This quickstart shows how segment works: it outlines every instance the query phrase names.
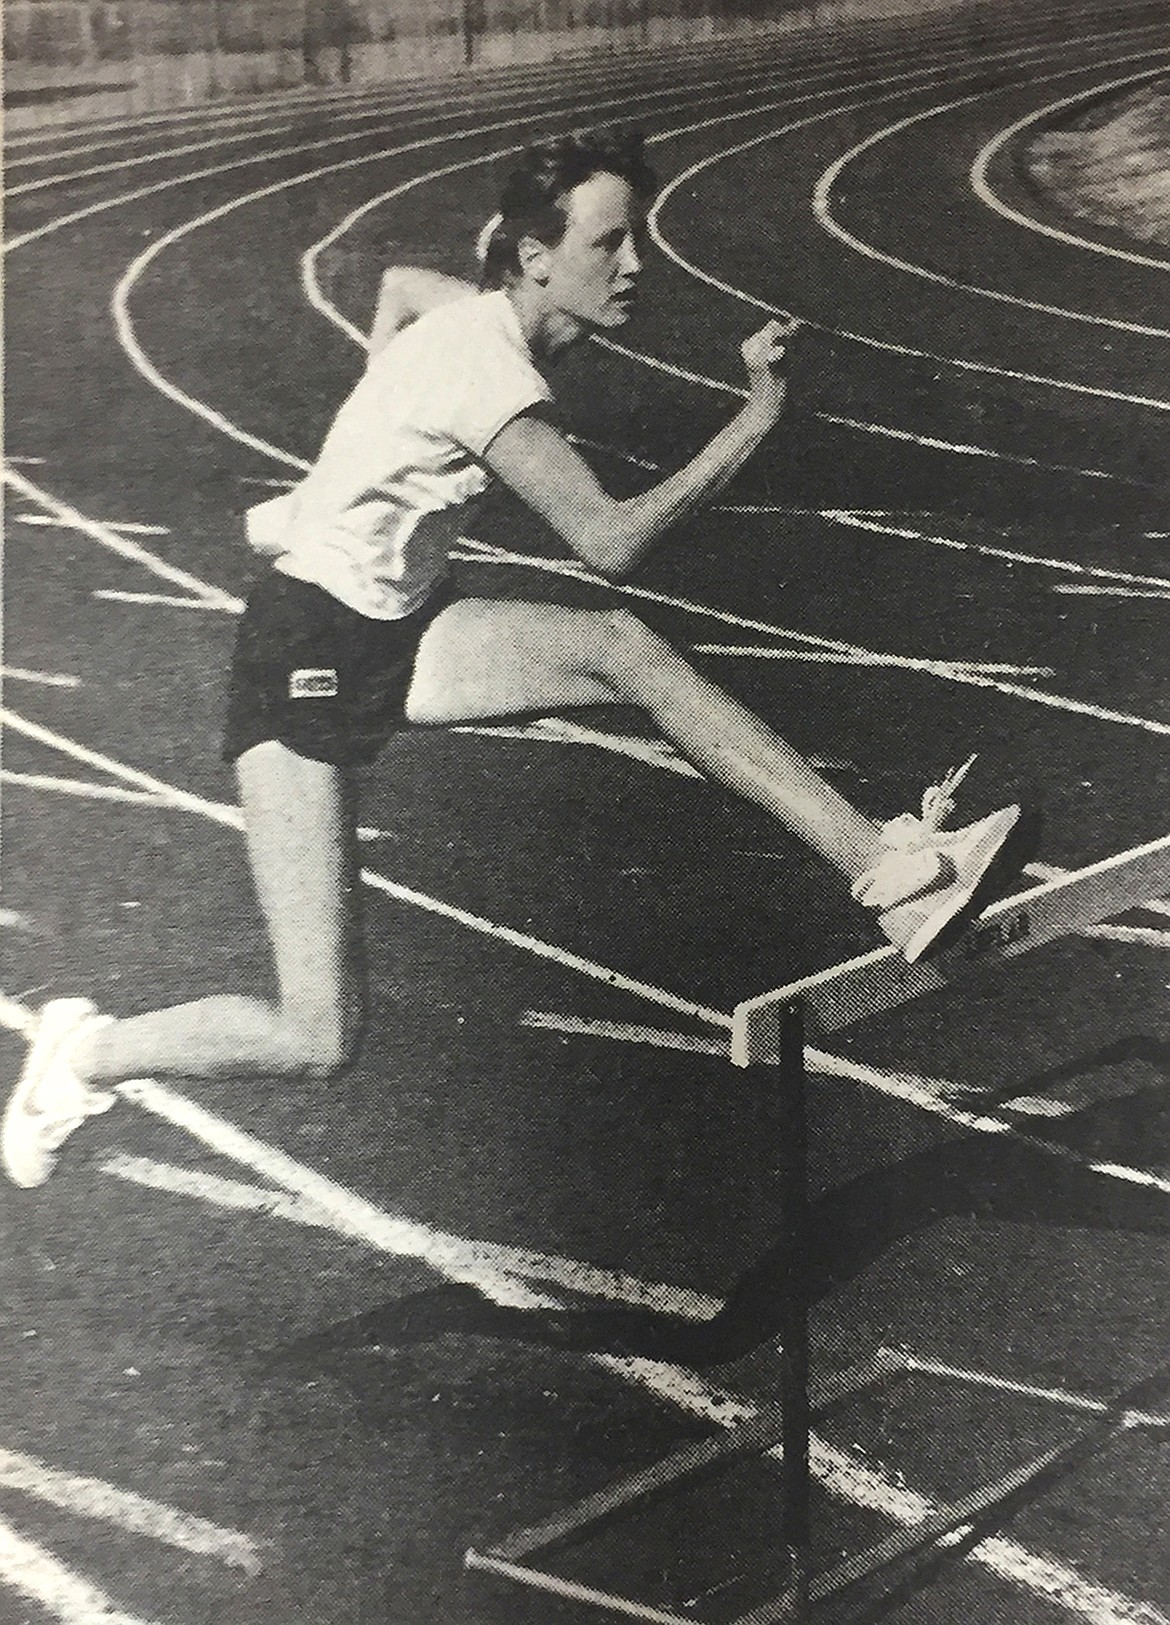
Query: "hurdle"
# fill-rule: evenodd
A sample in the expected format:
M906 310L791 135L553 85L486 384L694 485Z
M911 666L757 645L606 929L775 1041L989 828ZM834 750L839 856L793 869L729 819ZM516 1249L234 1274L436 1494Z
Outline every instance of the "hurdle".
M780 1223L789 1243L779 1354L778 1398L715 1437L690 1442L537 1523L516 1529L483 1549L467 1549L465 1565L610 1613L664 1625L703 1625L697 1616L579 1583L534 1561L584 1538L651 1500L750 1457L778 1453L783 1511L780 1538L788 1568L784 1590L739 1614L729 1625L800 1625L824 1604L885 1573L919 1573L945 1542L960 1541L1059 1474L1076 1468L1134 1430L1170 1431L1170 1411L1157 1408L1170 1399L1170 1367L1110 1399L1098 1399L918 1358L907 1351L885 1347L822 1380L811 1375L809 1330L810 1295L805 1267L809 1222L805 1047L807 1024L830 1033L998 967L1010 959L1134 909L1170 888L1170 835L996 901L944 953L910 965L894 947L885 947L740 1002L733 1015L729 1058L736 1067L755 1070L777 1091L783 1128L780 1156ZM910 1375L1006 1392L1060 1408L1082 1420L1070 1437L1002 1475L939 1507L927 1517L814 1575L811 1563L811 1422L834 1405L882 1383Z

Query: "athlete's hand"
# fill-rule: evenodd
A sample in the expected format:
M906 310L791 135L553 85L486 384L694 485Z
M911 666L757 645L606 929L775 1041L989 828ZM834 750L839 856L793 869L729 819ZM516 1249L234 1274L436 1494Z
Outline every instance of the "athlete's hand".
M802 325L797 318L786 315L770 321L743 342L741 352L748 377L748 401L770 424L779 419L785 407L787 396L787 368L789 344Z

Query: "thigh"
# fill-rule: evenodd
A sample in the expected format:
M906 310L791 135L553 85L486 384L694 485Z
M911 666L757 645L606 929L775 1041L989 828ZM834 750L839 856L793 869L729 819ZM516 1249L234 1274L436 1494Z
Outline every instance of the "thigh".
M283 1005L308 1020L312 1014L352 1019L362 1002L359 877L353 783L346 771L331 764L302 757L271 739L244 752L237 765L250 860L258 897L268 928Z
M411 723L441 724L548 709L602 703L614 698L612 689L596 673L596 653L606 620L605 613L527 602L462 599L446 608L432 623L421 640L405 705L405 715Z

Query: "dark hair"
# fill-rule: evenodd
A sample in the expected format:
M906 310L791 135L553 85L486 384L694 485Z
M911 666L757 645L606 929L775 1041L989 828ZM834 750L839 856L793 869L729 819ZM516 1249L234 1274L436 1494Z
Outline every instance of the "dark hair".
M519 163L505 182L499 208L499 218L482 253L481 280L484 287L497 288L521 273L517 245L527 235L551 247L562 239L567 225L566 196L597 173L609 173L625 180L639 197L650 198L656 186L656 176L644 157L645 135L629 126L615 124L537 140L526 147Z

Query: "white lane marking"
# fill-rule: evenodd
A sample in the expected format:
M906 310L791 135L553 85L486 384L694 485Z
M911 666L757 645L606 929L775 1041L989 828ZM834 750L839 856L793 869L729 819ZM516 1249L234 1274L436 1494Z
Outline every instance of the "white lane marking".
M1007 1536L989 1536L964 1555L964 1562L981 1566L999 1577L1041 1596L1091 1625L1170 1625L1170 1619L1151 1604L1130 1598L1085 1577L1069 1564L1033 1551ZM929 1498L890 1478L816 1436L811 1440L810 1465L815 1476L829 1492L850 1503L910 1526L924 1523L939 1507ZM698 1374L651 1360L605 1356L596 1361L635 1386L642 1387L693 1416L730 1429L758 1415L759 1405L711 1386ZM768 1454L777 1461L782 1453L778 1446Z
M1012 565L1020 564L1103 581L1114 581L1170 589L1170 578L1138 574L1102 566L1086 565L1073 560L1047 555L1040 555L1019 550L925 531L912 526L891 524L858 510L827 509L823 516L831 522L872 533L1002 560Z
M818 420L855 431L956 455L987 459L1022 467L1075 474L1080 477L1113 481L1117 476L1108 471L1053 462L978 445L951 441L935 435L837 414L818 411L815 415ZM744 388L678 366L613 340L595 335L593 342L604 349L681 381L721 393L744 398L747 392ZM715 280L680 258L663 240L660 244L668 255L693 275L753 304L759 301ZM917 354L873 341L858 341L908 354ZM780 313L780 307L765 306L775 313ZM943 356L930 358L945 361Z
M304 1180L312 1171L284 1158L278 1189L246 1184L201 1170L187 1169L148 1158L118 1153L101 1164L101 1172L147 1188L185 1196L228 1210L281 1218L308 1227L329 1229L397 1256L423 1257L423 1253L403 1249L398 1240L404 1233L428 1254L436 1245L457 1260L462 1280L485 1268L566 1288L574 1293L697 1320L712 1318L722 1306L722 1300L665 1283L642 1280L624 1271L602 1268L578 1260L534 1250L476 1241L434 1229L376 1208L363 1212L351 1206L352 1193L337 1185L332 1190L344 1194L348 1228L341 1230L337 1195L327 1203L305 1194ZM223 1149L238 1142L221 1133L213 1148L273 1179L273 1165L262 1142L243 1139L244 1157ZM368 1221L374 1212L383 1225L375 1238ZM177 1126L192 1131L183 1113ZM265 1154L257 1164L254 1148ZM451 1274L445 1262L439 1273ZM193 1132L203 1141L198 1124Z
M381 132L360 128L363 124L404 113L429 115L418 122L441 125L487 110L515 109L522 114L532 106L531 95L518 87L497 88L490 96L452 107L449 99L437 96L425 102L395 105L386 89L373 94L364 107L346 107L340 114L347 131L313 147L366 139ZM280 123L218 134L208 139L142 153L9 186L5 192L11 197L187 155L272 135L287 134L299 128L295 123ZM685 91L689 94L718 86L729 94L751 94L761 84L775 83L776 69L772 66L739 77L732 87L722 78L674 83L658 88L639 89L641 75L626 76L624 87L628 100L650 102ZM588 80L550 93L571 111L573 102L596 94L598 86ZM64 154L42 155L13 160L21 164L42 163L101 149L112 143L101 143L90 149L78 148ZM274 153L261 151L246 161L259 163L300 149L283 148ZM608 92L623 88L623 76L614 74L600 80ZM831 81L831 74L811 73L796 82L817 83L821 78ZM546 116L555 109L545 105Z
M1037 861L1027 864L1024 872L1037 879L1044 881L1057 880L1072 872L1067 868ZM1170 917L1170 901L1160 898L1145 900L1133 906L1138 910Z
M901 669L918 670L939 680L984 688L1018 699L1162 735L1170 734L1170 723L1107 708L1069 696L1011 682L965 667L954 667L871 651L817 634L808 634L794 628L772 626L695 604L673 596L606 580L559 561L493 549L469 556L486 565L513 564L560 574L570 574L578 579L601 585L628 596L636 597L707 616L751 630L762 631L824 649L873 657L873 662ZM452 557L469 557L452 552Z
M72 523L46 514L33 512L15 514L10 517L9 522L26 526L59 529L71 529L76 528ZM134 522L117 522L105 520L96 522L115 532L131 534L166 535L172 534L168 526Z
M5 665L0 667L0 678L23 681L40 685L74 689L81 686L81 679L73 675L46 673L19 667Z
M244 607L242 601L225 599L218 602L208 598L198 598L164 594L110 589L95 589L90 593L93 598L101 600L159 607L173 607L220 613L241 614Z
M1134 81L1121 79L1113 84L1100 85L1087 92L1061 99L1032 112L1001 131L981 149L972 167L970 179L972 188L980 202L1012 223L1075 248L1104 255L1157 270L1170 271L1170 259L1153 257L1069 232L1029 216L1007 204L992 188L989 178L989 168L997 153L1026 128L1047 119L1064 108L1095 99L1104 92Z
M665 741L613 734L584 727L560 718L543 718L523 726L493 725L455 725L444 731L493 738L508 738L593 747L683 776L701 779L705 776L681 756Z
M661 209L677 189L703 170L751 148L848 111L868 109L881 100L896 100L901 92L896 91L849 106L842 106L780 127L705 157L677 175L658 195L647 219L651 237L664 254L682 269L706 284L771 315L785 315L785 309L715 277L682 256L667 240L661 228ZM819 323L820 330L882 352L927 360L965 372L1007 378L1017 381L1161 411L1170 411L1170 400L1115 391L1075 381L1034 374L950 355L945 355ZM1131 53L1133 57L1156 55L1153 49ZM1146 29L1118 30L1121 35L1144 33ZM1083 72L1088 64L1075 71Z
M211 1557L254 1576L262 1572L263 1561L259 1545L247 1535L94 1477L71 1473L24 1454L0 1447L0 1486L23 1493L74 1514L117 1525L121 1529L150 1538L193 1554Z
M396 1252L404 1230L380 1210L213 1116L184 1097L147 1079L120 1085L120 1093L193 1133L214 1149L254 1167L254 1151L259 1150L262 1172L287 1188L303 1192L346 1224L377 1248L387 1241ZM1010 1541L981 1542L968 1556L1023 1585L1042 1592L1097 1625L1151 1624L1158 1617L1145 1608L1082 1578L1066 1566ZM834 1494L907 1522L925 1521L934 1504L837 1449L813 1439L812 1469ZM745 1418L745 1403L714 1394L694 1373L653 1361L611 1356L591 1356L597 1364L629 1382L649 1388L672 1403L728 1426ZM422 1256L449 1279L469 1279L495 1301L526 1307L560 1307L558 1301L530 1293L511 1277L496 1273L483 1244L465 1243L454 1251L437 1246L424 1234L405 1237L423 1251L410 1250L410 1256ZM478 1250L484 1266L471 1274L460 1273L468 1262L463 1246ZM10 1002L0 998L0 1019L11 1019ZM26 1030L31 1014L17 1006L17 1019ZM703 1303L709 1319L715 1299ZM704 1302L695 1294L691 1305Z
M558 1302L524 1292L510 1276L497 1273L495 1259L501 1251L512 1257L512 1250L458 1240L455 1248L441 1246L442 1237L416 1226L405 1229L380 1210L211 1115L182 1096L151 1081L122 1084L119 1092L195 1135L213 1149L255 1167L287 1189L303 1193L333 1216L337 1229L398 1254L403 1240L408 1241L408 1256L421 1257L450 1279L470 1280L497 1302L512 1302L524 1307L559 1307ZM967 1558L1040 1592L1094 1622L1151 1621L1155 1616L1133 1612L1137 1606L1076 1574L1053 1559L1031 1552L1017 1543L999 1540L981 1543ZM835 1495L906 1522L925 1521L934 1504L841 1451L814 1438L812 1469ZM650 1388L671 1403L729 1426L755 1412L750 1404L715 1395L695 1374L657 1362L613 1356L591 1356L596 1363L632 1383ZM719 1301L667 1287L681 1302L671 1310L704 1319L718 1312ZM465 1248L477 1255L472 1263Z
M88 518L66 503L46 492L11 467L4 467L0 472L0 478L27 499L37 503L63 525L88 536L118 555L144 567L152 573L222 608L242 606L241 601L217 588L210 587L194 576L164 561L143 547L97 521Z
M1162 600L1170 599L1170 590L1140 589L1063 583L1054 585L1050 590L1056 594L1129 599Z
M16 455L9 452L5 454L7 463L22 466L35 466L44 465L48 459L43 457L24 455Z
M48 775L25 773L3 767L0 771L0 782L19 786L89 799L117 801L121 803L142 804L166 808L172 804L165 798L153 792L129 789L122 786L106 785Z
M159 1625L123 1611L95 1584L66 1567L51 1551L19 1533L7 1520L0 1518L0 1582L41 1607L64 1625Z
M302 280L308 301L357 343L364 346L365 336L334 307L321 291L316 275L316 259L325 246L335 240L369 210L415 186L480 162L488 162L516 149L511 147L479 159L426 174L368 200L352 212L320 242L312 246L302 258ZM875 100L895 99L900 92L892 92L887 96L835 108L768 133L701 162L670 183L659 195L649 217L651 234L665 254L689 272L747 302L774 313L779 313L779 309L711 277L680 257L662 237L658 224L659 211L666 198L680 183L705 165L792 130L801 128L852 108L868 107ZM872 347L906 355L926 358L965 370L990 372L1052 387L1097 393L1091 388L1068 381L1007 372L987 365L910 349L904 346L889 344L864 336L843 332L838 335ZM864 432L891 433L896 438L907 439L939 449L1000 458L1001 454L982 448L953 446L934 437L917 436L904 431L889 431L882 427L853 420L849 425ZM599 340L604 347L692 382L706 384L712 382L703 377L655 360L611 341ZM657 134L649 138L653 142L664 141L743 116L733 113ZM988 58L995 61L1031 55L1042 47L1031 47ZM904 75L873 81L878 84L897 83L903 86L912 75ZM825 99L825 95L790 98L786 103L776 104L792 106L794 102ZM1004 460L1036 466L1046 466L1035 459L1019 459L1008 456ZM1139 404L1150 404L1170 411L1170 403L1147 402L1144 398L1132 397ZM1111 477L1103 471L1085 470L1092 477ZM1122 37L1143 31L1130 29L1115 31ZM847 422L820 413L827 421ZM1103 40L1116 37L1109 34L1099 37ZM752 111L761 112L769 109L759 108ZM716 388L730 388L716 383Z
M1053 677L1055 668L1040 666L1023 666L1006 663L884 656L876 654L847 653L823 650L791 649L762 646L699 643L692 646L695 653L777 660L808 661L835 664L884 666L898 665L926 671L971 672L1000 675Z
M840 415L818 412L817 417L825 422L953 454L990 459L1004 462L1010 465L1073 474L1083 478L1113 481L1118 476L1106 470L1047 461L1041 458L1009 453L973 444L951 442L936 436L886 425L878 425Z
M730 1028L731 1018L727 1013L715 1011L536 937L496 923L454 905L402 885L366 868L360 874L366 884L400 901L448 919L623 991L715 1025ZM134 786L154 792L169 803L239 831L244 826L239 808L210 800L181 789L81 745L0 706L0 721L10 728Z
M876 263L957 292L1064 319L1089 324L1144 337L1170 338L1168 329L1041 302L980 285L968 283L890 253L862 239L845 227L832 213L832 189L846 168L866 152L916 125L986 98L987 92L981 91L902 118L870 135L839 156L820 176L812 194L812 211L821 228L854 251ZM1150 72L1128 76L1097 88L1093 95L1150 78ZM1072 69L1041 76L1033 82L1039 84L1071 76L1085 69ZM1000 94L1018 89L1012 85L995 92ZM1161 267L1170 270L1170 261Z

